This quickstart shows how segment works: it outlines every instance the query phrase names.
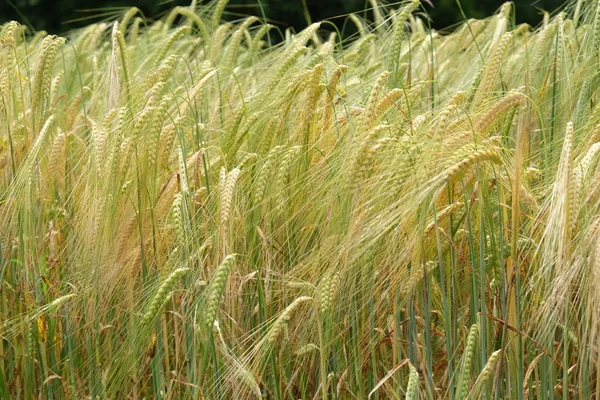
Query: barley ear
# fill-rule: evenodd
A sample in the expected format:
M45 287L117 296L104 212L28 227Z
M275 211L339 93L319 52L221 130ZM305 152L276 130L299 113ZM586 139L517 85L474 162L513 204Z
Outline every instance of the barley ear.
M236 254L231 254L226 257L217 268L213 274L208 288L207 289L207 298L203 313L204 314L202 326L208 332L212 327L217 317L217 313L229 274L235 263Z
M172 272L162 284L150 303L150 304L146 312L142 318L142 325L146 326L154 320L159 312L161 310L178 280L190 269L187 268L178 268Z

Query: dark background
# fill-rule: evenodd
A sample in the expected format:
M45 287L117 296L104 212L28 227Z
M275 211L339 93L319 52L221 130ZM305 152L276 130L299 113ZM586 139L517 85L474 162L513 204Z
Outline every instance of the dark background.
M45 30L53 34L60 34L72 29L94 22L117 19L124 11L125 7L135 6L141 9L146 17L157 18L163 15L169 9L178 5L186 6L190 4L190 0L32 0L0 0L0 24L13 19L29 25L37 30ZM305 1L313 22L370 8L367 0L261 0L265 14L272 22L283 29L291 25L298 30L307 25L303 5ZM430 4L423 1L424 7L431 18L433 27L438 29L450 27L464 19L455 0L428 0ZM533 26L541 22L541 10L553 11L562 4L565 0L515 0L517 23L526 22ZM462 8L468 18L482 18L495 12L502 4L503 0L461 0ZM258 4L259 0L230 0L224 19L234 19L244 15L262 15ZM339 26L343 25L344 18L335 18L331 19ZM366 14L368 18L372 19L372 15Z

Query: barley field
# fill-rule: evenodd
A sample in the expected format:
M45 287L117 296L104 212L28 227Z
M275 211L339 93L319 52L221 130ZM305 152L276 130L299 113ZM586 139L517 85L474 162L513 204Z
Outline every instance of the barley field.
M339 16L358 33L345 39L328 20L295 32L274 26L259 15L224 23L227 0L215 0L209 4L178 7L157 21L149 19L132 7L117 17L59 37L29 30L16 22L5 23L0 31L0 399L519 399L600 399L600 3L596 0L576 0L535 27L516 25L511 2L484 20L467 20L450 32L432 31L419 0L389 5L370 0L372 21L357 15Z

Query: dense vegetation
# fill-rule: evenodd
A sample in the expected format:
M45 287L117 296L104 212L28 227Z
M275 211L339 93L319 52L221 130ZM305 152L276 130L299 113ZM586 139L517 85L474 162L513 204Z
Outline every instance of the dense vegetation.
M0 398L94 399L155 398L231 399L504 398L518 399L591 398L600 396L600 165L600 75L600 3L581 0L535 30L512 22L510 2L488 19L467 21L450 36L429 31L416 15L420 0L403 3L399 8L378 7L373 22L349 15L359 34L348 42L322 32L319 22L273 46L266 39L271 26L252 16L229 24L220 22L227 0L194 9L176 8L161 20L147 25L134 8L114 22L91 25L65 38L30 34L15 21L2 26L0 39Z

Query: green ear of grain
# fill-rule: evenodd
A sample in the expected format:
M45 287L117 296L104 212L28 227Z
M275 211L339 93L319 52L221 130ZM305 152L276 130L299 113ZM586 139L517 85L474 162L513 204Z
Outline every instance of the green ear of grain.
M168 297L170 296L173 289L178 280L190 269L186 268L178 268L171 273L163 282L155 295L150 302L148 307L142 318L141 323L145 326L151 323L156 317L164 305Z
M202 327L207 331L211 330L214 323L217 317L218 310L225 287L231 270L235 264L236 254L231 254L224 259L214 272L209 283L209 286L206 290L206 303L202 311Z

